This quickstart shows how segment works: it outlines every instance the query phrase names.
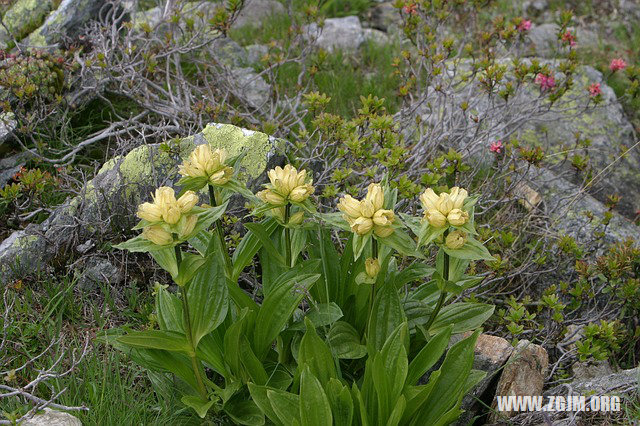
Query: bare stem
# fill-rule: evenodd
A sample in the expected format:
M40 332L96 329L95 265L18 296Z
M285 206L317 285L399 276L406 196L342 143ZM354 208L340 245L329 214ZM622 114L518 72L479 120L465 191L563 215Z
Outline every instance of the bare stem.
M285 208L284 222L286 226L284 230L285 238L285 256L287 267L291 267L292 261L291 239L289 226L288 228L290 213L290 209L291 207L288 203Z
M223 257L225 262L225 266L227 277L231 278L233 272L233 268L231 259L229 255L228 248L224 236L224 232L222 226L221 220L219 218L215 223L216 230L221 248L223 252ZM208 185L210 204L213 207L217 206L214 189L212 185Z

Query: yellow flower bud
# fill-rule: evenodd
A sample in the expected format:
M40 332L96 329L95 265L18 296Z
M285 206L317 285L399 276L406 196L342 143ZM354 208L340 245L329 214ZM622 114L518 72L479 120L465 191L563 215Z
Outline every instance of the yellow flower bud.
M374 233L379 237L384 238L389 236L394 232L394 228L390 225L386 226L374 225Z
M146 220L150 222L157 222L162 220L162 209L158 205L151 203L145 202L139 206L136 215L141 219Z
M209 183L220 186L225 184L232 178L233 174L233 168L226 166L212 174L209 178Z
M233 174L233 168L224 165L227 157L226 151L220 149L212 150L209 144L203 144L196 147L192 152L187 160L179 167L179 171L182 176L197 177L208 177L209 181L212 185L224 185L230 180Z
M360 216L360 202L349 195L345 195L345 196L341 198L338 204L338 209L347 215L353 218L356 218Z
M224 165L226 161L227 157L227 152L223 149L215 149L212 153L212 157L214 165L215 168L218 169Z
M305 185L297 186L290 192L289 197L292 201L300 203L307 199L310 196L314 189L312 185L306 184Z
M167 187L158 187L155 192L155 200L154 198L155 203L162 208L165 204L173 204L176 202L175 195L173 188Z
M365 261L365 270L368 277L372 278L376 278L381 269L380 267L379 260L376 258L367 258Z
M186 191L177 201L178 207L182 213L186 213L190 211L196 205L198 201L198 196L192 191Z
M171 234L163 229L161 226L155 225L144 228L142 234L144 238L152 242L157 245L167 245L173 243L173 238Z
M461 231L454 231L447 235L445 240L445 244L448 248L453 249L458 249L462 248L465 244L467 240L467 234Z
M461 226L465 224L469 219L469 215L467 212L457 208L452 209L447 216L447 219L450 224L454 226Z
M360 201L360 212L361 216L368 218L372 218L375 212L374 206L370 200L365 199Z
M428 188L421 194L420 198L424 211L432 210L437 208L436 204L439 198L431 188Z
M193 231L196 225L198 220L196 215L188 215L181 218L180 225L178 234L181 239L187 239Z
M429 223L432 226L436 228L443 228L446 224L447 219L439 210L435 209L428 210L425 214L425 218Z
M360 235L364 235L371 231L373 227L373 222L370 218L362 217L358 217L351 225L351 229L355 232Z
M181 215L181 211L176 201L172 204L164 204L162 207L163 211L162 216L164 221L169 224L177 224L180 219Z
M273 205L277 206L285 204L285 198L281 195L269 189L261 191L256 194L263 202Z
M304 213L303 211L299 211L299 212L293 214L289 219L289 224L294 225L298 225L302 223L304 219Z
M440 211L445 217L452 210L453 206L453 202L450 197L451 196L447 193L441 193L436 203L436 207L438 211Z
M282 206L280 207L276 207L268 211L267 214L275 218L278 222L283 223L284 223L285 208L286 207Z
M364 200L370 201L373 206L374 211L382 209L384 202L384 193L381 186L379 184L371 183L368 188L368 192Z
M184 161L179 167L179 172L182 176L197 177L206 177L207 175L205 170L197 167L190 161Z
M374 213L373 219L374 225L384 226L388 226L392 224L395 218L393 210L388 210L380 209Z
M450 192L450 198L453 203L453 209L461 209L465 200L468 196L467 190L457 187L453 187Z

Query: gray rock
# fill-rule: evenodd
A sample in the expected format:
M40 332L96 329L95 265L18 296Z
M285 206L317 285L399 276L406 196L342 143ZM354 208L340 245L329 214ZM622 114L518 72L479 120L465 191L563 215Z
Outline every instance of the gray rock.
M20 41L41 25L47 15L53 8L54 3L50 0L17 0L7 11L3 17L3 26L0 26L0 48L6 48L8 44L14 41Z
M251 183L262 177L265 169L270 162L279 158L278 152L282 147L281 142L260 132L254 132L226 124L210 124L197 135L175 141L176 155L160 150L160 144L142 145L125 156L119 156L107 162L92 180L86 184L79 195L68 200L54 211L49 218L39 225L30 225L26 229L15 232L0 244L0 283L6 283L15 278L33 274L55 263L63 263L71 248L88 239L99 241L107 237L124 238L136 221L135 212L139 203L148 200L150 191L161 185L174 186L178 179L177 172L178 166L189 154L195 145L209 143L214 147L225 148L231 156L246 152L239 166L242 173L242 177Z
M106 259L93 256L84 261L82 265L76 268L79 274L79 277L76 286L84 291L91 291L99 288L100 284L104 283L112 285L116 285L122 282L123 276L118 268Z
M559 47L557 37L557 33L559 29L558 25L554 23L546 23L539 25L533 25L527 35L529 41L526 45L530 54L542 57L548 57L555 53Z
M234 91L236 95L245 100L248 104L254 108L260 108L265 105L265 103L269 101L270 87L251 67L246 67L242 68L237 68L232 70L231 73L234 83Z
M504 368L496 389L496 396L514 395L519 396L532 395L542 395L543 387L548 366L548 355L545 349L538 345L532 343L527 340L520 341L511 355ZM501 416L512 417L517 412L501 412L499 417L496 411L492 416L493 421L497 421Z
M377 5L369 10L368 15L368 19L372 28L373 28L388 32L394 28L399 28L402 24L402 20L399 9L394 8L391 2L385 2Z
M388 44L390 40L386 33L377 29L365 28L363 31L364 41L370 41L376 44L381 45Z
M318 27L315 23L306 27L304 33L309 39L315 39L317 46L331 52L337 49L352 51L357 49L365 40L362 26L357 16L349 16L341 18L334 18L326 19L322 28Z
M25 153L18 153L2 159L0 161L0 189L15 176L25 164L25 160L27 156Z
M615 373L613 369L607 360L595 363L579 362L574 363L572 367L573 376L574 380L580 382L604 376L608 376Z
M107 4L102 0L62 0L58 7L51 13L39 28L29 35L28 40L28 44L34 46L45 46L57 43L65 36L72 37L78 35L82 30L84 25L92 19L96 19L100 10Z
M71 414L46 408L45 407L44 412L37 414L32 418L21 423L24 426L83 426L80 420Z
M632 393L637 391L640 381L640 366L636 368L594 377L584 380L577 380L571 383L560 385L546 391L544 395L599 395Z
M247 54L247 59L249 64L260 63L262 58L267 54L268 54L269 50L267 46L258 44L252 44L245 47Z
M282 3L276 0L248 0L239 14L236 20L233 24L234 29L246 26L260 27L265 20L269 19L274 15L287 13Z
M0 116L0 146L11 137L11 133L16 129L17 123L12 113L2 113Z

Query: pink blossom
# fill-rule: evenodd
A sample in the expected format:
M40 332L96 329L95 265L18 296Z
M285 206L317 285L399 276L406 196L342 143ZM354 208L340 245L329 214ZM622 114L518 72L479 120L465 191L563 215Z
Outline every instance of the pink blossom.
M616 72L614 71L622 70L626 68L627 64L622 58L614 58L616 59L612 59L612 60L609 67L611 71Z
M535 77L535 82L540 85L541 90L550 90L554 88L555 86L555 80L553 76L548 76L544 74L540 73Z
M500 154L501 153L503 149L503 145L501 140L497 140L497 141L491 143L490 146L490 151L495 153Z
M571 31L566 31L562 36L562 41L569 44L572 47L576 45L576 39L575 35L570 32Z
M589 86L588 89L590 96L594 97L599 95L602 93L600 83L594 83Z
M412 15L416 15L417 13L417 6L415 3L412 3L408 4L403 7L403 11L408 14Z
M517 25L517 30L521 32L524 32L530 30L532 23L530 20L522 20L518 26Z

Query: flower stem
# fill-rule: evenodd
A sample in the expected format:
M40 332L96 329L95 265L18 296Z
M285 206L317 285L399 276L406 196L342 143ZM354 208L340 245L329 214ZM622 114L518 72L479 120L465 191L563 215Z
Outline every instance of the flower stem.
M431 327L443 305L445 301L447 296L447 290L442 290L441 292L435 308L430 317L429 320L425 326L425 330L428 332L429 328ZM444 251L443 274L444 281L448 281L449 277L449 267L450 259L448 254ZM448 230L444 235L445 239L448 232Z
M216 230L221 248L223 252L223 256L225 263L225 267L226 273L228 278L231 278L233 269L231 260L226 243L224 236L221 220L219 218L215 223ZM208 185L210 204L213 207L217 206L214 189L213 185Z
M375 300L376 290L376 285L375 281L372 285L371 290L369 304L369 321L372 314L373 305ZM373 259L377 259L378 255L378 244L376 239L372 237L372 257Z
M290 209L291 207L289 203L285 207L284 223L286 225L284 229L285 239L285 256L287 267L291 267L292 259L291 240L290 229L288 226L290 215Z
M194 344L190 319L189 308L187 297L187 285L181 288L183 312L186 336L193 353L190 356L192 366L199 390L200 396L204 399L208 399L207 391L202 379L198 361L195 354L196 352L196 348ZM179 269L182 258L181 252L179 247L175 245L175 251L178 268Z

